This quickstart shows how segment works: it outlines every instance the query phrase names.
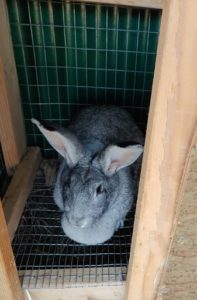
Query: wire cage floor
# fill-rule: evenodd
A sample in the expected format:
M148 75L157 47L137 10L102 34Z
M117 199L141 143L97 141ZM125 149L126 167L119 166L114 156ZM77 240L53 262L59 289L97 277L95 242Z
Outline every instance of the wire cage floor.
M40 168L37 173L33 187L22 216L12 244L17 267L23 288L65 287L70 285L91 284L93 283L98 284L117 285L125 282L127 273L127 268L130 250L132 229L134 220L135 206L129 213L122 228L115 232L114 236L108 241L102 244L95 246L88 246L79 244L69 239L62 230L60 220L61 214L53 200L53 187L46 184L45 176L43 170Z

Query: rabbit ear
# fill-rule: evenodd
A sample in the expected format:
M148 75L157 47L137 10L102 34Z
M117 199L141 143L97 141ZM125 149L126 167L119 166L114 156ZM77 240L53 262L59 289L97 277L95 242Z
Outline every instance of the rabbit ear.
M141 155L143 151L143 147L139 144L135 145L129 146L125 148L114 145L110 146L107 147L102 154L101 159L101 163L104 171L106 175L112 175L116 172L122 168L126 167L135 162L140 155Z
M66 159L67 163L70 167L72 167L77 164L83 153L83 148L74 134L50 122L42 120L32 119L32 123L34 123L46 138L52 147L58 152Z

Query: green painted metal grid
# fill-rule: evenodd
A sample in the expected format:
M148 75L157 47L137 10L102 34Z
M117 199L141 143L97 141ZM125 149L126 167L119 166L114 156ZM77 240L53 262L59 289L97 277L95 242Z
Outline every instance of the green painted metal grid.
M148 9L141 9L97 4L77 3L62 1L29 0L25 1L15 0L8 0L7 2L15 57L23 105L28 145L39 145L46 157L54 156L54 152L30 121L31 117L37 117L56 121L63 125L67 125L71 117L77 110L86 105L103 104L114 104L124 106L131 112L141 128L145 131L151 92L159 30L161 11Z

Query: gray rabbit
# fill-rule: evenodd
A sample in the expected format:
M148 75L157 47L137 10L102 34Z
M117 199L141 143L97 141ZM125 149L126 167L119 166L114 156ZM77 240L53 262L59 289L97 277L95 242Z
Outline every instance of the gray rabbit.
M32 119L48 141L64 158L58 173L54 191L54 198L55 202L62 212L62 226L66 235L77 242L89 245L93 245L104 242L112 237L114 233L124 222L125 217L131 207L136 190L141 158L139 158L143 151L143 146L144 139L141 132L129 114L123 108L112 106L101 106L99 107L90 107L83 109L67 129L62 128L49 122Z

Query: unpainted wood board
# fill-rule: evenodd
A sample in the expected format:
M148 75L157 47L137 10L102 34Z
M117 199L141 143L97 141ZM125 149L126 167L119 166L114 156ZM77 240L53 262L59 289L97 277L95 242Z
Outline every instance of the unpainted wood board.
M125 284L113 286L103 286L95 284L84 287L78 288L70 287L72 288L62 289L30 289L24 290L24 294L28 294L31 298L31 300L122 300L123 298L124 291L125 287ZM26 299L30 299L27 296Z
M188 161L184 173L178 199L178 206L174 224L174 229L172 233L172 241L169 248L168 258L165 267L156 300L174 300L197 299L197 131L196 129L192 142L188 158Z
M1 198L0 200L0 299L3 300L24 300L22 289L21 289L19 280L16 268L9 237L7 228L1 202Z
M24 126L24 122L21 103L20 93L19 88L15 63L11 39L8 16L6 0L1 0L0 19L0 86L0 139L1 141L3 154L7 171L10 175L14 173L14 169L18 164L23 156L26 150L26 139Z
M197 122L197 61L196 57L197 41L197 24L196 19L197 1L191 0L186 1L182 0L165 0L163 8L159 41L150 107L146 140L140 184L134 229L126 292L125 299L146 300L152 300L156 295L162 272L167 256L177 203L177 197L183 170L190 145L194 129Z
M102 4L119 5L127 6L138 7L147 8L162 9L164 0L88 0L84 2L99 3ZM83 0L76 0L75 1L79 2L83 2L85 1Z
M18 225L27 199L32 188L35 175L41 160L41 153L39 147L29 147L26 154L21 162L17 168L15 173L3 199L3 207L6 221L10 238L12 240Z

